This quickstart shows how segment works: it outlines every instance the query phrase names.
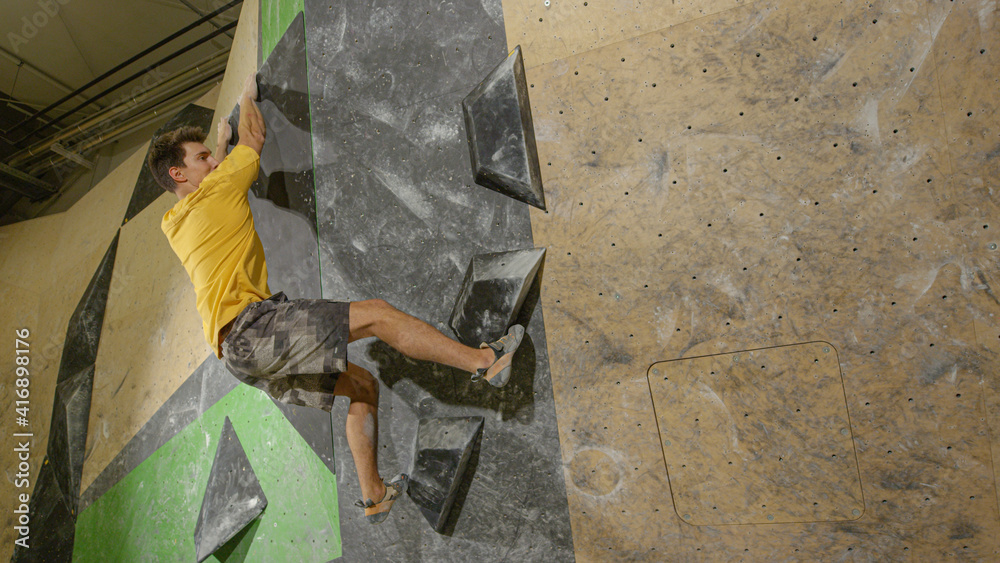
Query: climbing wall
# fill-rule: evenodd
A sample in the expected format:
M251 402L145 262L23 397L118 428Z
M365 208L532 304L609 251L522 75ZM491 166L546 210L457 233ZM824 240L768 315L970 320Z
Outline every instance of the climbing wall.
M314 193L277 174L254 188L253 209L272 271L272 289L333 299L383 298L447 331L464 332L461 315L477 313L465 287L508 284L480 274L475 256L502 263L511 249L544 258L515 292L527 333L510 385L501 390L468 382L468 374L408 360L376 342L355 342L349 354L381 379L380 462L385 475L451 458L453 476L397 504L388 522L374 528L361 519L353 460L342 431L346 401L327 414L279 405L231 377L204 345L187 278L160 238L157 219L172 203L141 172L143 150L124 163L69 212L0 228L0 278L8 330L32 330L32 518L37 550L15 554L17 560L188 558L197 553L194 537L219 441L237 436L268 506L216 552L215 560L581 560L996 560L1000 397L997 203L1000 16L995 1L718 0L667 4L516 0L440 4L415 0L390 5L247 1L222 86L176 119L212 122L230 114L247 73L261 67L274 143L298 147L273 161L280 174L313 173ZM537 209L474 184L461 102L516 45L521 45L545 202ZM447 420L466 434L435 442L417 432ZM444 495L455 502L447 514L434 510ZM4 458L10 480L16 463L10 452Z
M441 3L434 0L413 0L376 5L305 0L305 14L323 298L341 300L380 298L452 335L448 323L475 255L534 248L528 205L474 184L461 102L506 57L500 1ZM348 350L349 360L372 371L381 382L379 413L379 468L385 478L413 469L421 419L483 416L483 429L446 521L438 533L410 499L395 503L388 520L375 528L352 503L360 496L352 454L342 431L347 402L334 406L334 432L344 561L530 560L563 561L573 558L565 484L559 466L559 444L548 364L545 326L536 288L526 293L517 320L527 329L509 385L499 390L459 370L409 360L379 342L360 342Z
M92 315L81 314L93 297L94 289L107 291L109 279L97 275L113 243L141 162L141 155L125 161L68 211L3 227L0 231L0 281L4 310L2 330L11 337L11 344L1 357L6 366L15 366L15 330L28 330L27 347L29 381L27 404L16 405L14 378L5 384L8 395L1 409L10 423L7 453L3 456L4 470L11 485L6 489L2 502L12 510L20 505L19 494L27 494L38 503L35 486L41 479L50 436L53 432L53 414L59 414L57 387L63 356L68 354L71 364L75 352L84 357L96 351ZM8 510L3 533L3 547L0 557L9 558L14 548L16 515ZM64 502L50 468L44 478L51 486L45 504L50 511ZM79 442L71 453L64 440L52 450L65 462L70 455L79 461L84 445ZM21 470L14 448L26 443L28 472ZM18 406L28 406L25 426L15 426ZM83 364L67 365L65 379L75 375L88 364L85 358ZM80 350L66 351L66 341L79 345ZM13 437L14 432L32 434L26 437Z
M985 561L996 557L999 526L994 457L997 429L997 231L999 15L994 2L864 2L774 1L661 7L507 0L504 5L509 47L521 43L525 58L548 211L531 210L535 243L548 248L542 294L576 556L580 560L741 560L862 558L936 560L955 555Z

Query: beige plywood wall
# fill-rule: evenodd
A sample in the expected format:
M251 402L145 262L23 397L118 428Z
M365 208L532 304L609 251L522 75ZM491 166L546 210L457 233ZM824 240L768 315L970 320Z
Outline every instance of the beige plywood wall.
M0 318L0 329L7 341L0 354L0 360L6 368L0 387L4 400L0 406L0 413L6 422L3 444L4 485L0 500L7 509L0 520L4 526L0 536L0 557L8 559L12 556L16 535L14 528L17 515L12 511L22 503L16 501L22 493L30 495L45 455L59 360L67 321L73 309L66 311L42 310L46 287L51 279L52 258L61 232L63 216L55 215L1 227L0 233L0 303L5 312ZM29 386L27 426L17 426L15 368L17 331L28 329ZM27 476L15 449L28 443ZM13 433L31 433L32 437L14 437ZM61 338L51 338L61 331Z
M21 493L32 494L47 449L56 383L69 321L114 237L129 202L145 151L142 147L66 212L0 227L0 304L4 311L0 328L10 341L0 354L0 362L7 366L14 366L15 330L28 329L29 384L28 427L15 426L16 388L13 375L0 383L0 393L6 398L0 405L0 414L9 424L2 461L8 485L0 497L3 506L11 507L3 516L0 558L9 558L13 551L15 535L13 507L20 505L16 500ZM19 460L13 449L25 440L29 443L27 488L18 487ZM34 436L19 439L12 436L16 432L30 432Z
M535 244L548 248L542 293L575 546L579 560L749 560L837 558L938 560L953 555L988 561L997 557L1000 522L992 451L997 448L998 398L998 231L1000 15L994 1L874 2L771 1L708 7L700 17L676 20L673 7L601 5L589 14L576 4L506 1L504 5L509 45L523 44L548 211L531 210ZM702 367L756 350L800 350L810 342L827 342L838 370L818 374L796 355L777 354L762 369L721 371ZM720 498L687 470L693 464L727 463L704 472L739 483ZM668 361L681 380L676 388L651 379ZM831 468L830 455L851 456L856 472ZM835 416L822 410L836 390L844 401ZM796 428L795 447L777 437ZM782 470L789 456L805 470ZM700 506L699 519L678 508ZM553 21L546 29L526 16Z
M530 67L560 59L727 10L746 4L746 0L673 0L668 4L664 2L651 2L643 3L638 0L591 1L587 0L541 0L529 1L504 2L504 17L508 44L512 47L519 43L524 51L525 64Z
M164 194L122 227L112 280L117 291L109 293L100 345L96 361L86 446L86 459L81 480L81 491L85 491L128 442L210 353L205 340L187 275L159 227L164 214L177 200L173 194Z

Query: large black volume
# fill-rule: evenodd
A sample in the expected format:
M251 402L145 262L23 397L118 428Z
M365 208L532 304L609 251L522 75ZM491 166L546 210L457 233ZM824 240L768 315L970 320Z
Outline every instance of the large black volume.
M413 465L410 475L411 482L408 492L424 516L437 532L442 532L463 477L465 469L484 423L483 416L451 417L419 420Z
M542 209L545 205L521 49L518 45L507 59L492 71L462 102L473 171L477 184Z

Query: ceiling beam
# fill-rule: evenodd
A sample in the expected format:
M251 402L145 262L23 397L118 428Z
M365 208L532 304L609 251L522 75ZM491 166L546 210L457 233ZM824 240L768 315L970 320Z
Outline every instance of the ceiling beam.
M45 182L0 162L0 184L23 195L34 199L38 199L49 196L57 192L56 188Z

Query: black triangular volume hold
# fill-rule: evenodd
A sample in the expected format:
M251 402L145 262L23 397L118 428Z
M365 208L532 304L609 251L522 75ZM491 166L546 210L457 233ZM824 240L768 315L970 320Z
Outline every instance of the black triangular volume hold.
M545 203L524 68L520 47L516 46L508 58L498 66L464 99L462 104L474 176L477 184L544 210Z
M88 366L95 364L112 277L120 234L120 229L111 242L70 319L64 344L57 379L60 382L75 375Z
M476 443L484 422L482 416L423 419L419 421L408 493L436 532L442 532L464 475L466 466Z
M201 563L236 535L262 513L267 504L267 500L228 415L225 420L194 533L197 561Z
M80 488L90 411L93 382L95 368L93 364L72 377L57 383L50 428L47 455L53 467L54 476L65 498L65 503L74 515L79 514Z
M449 323L459 341L470 346L477 346L481 343L494 341L503 336L518 314L541 264L545 252L544 248L474 255L471 260L458 297L455 303Z

